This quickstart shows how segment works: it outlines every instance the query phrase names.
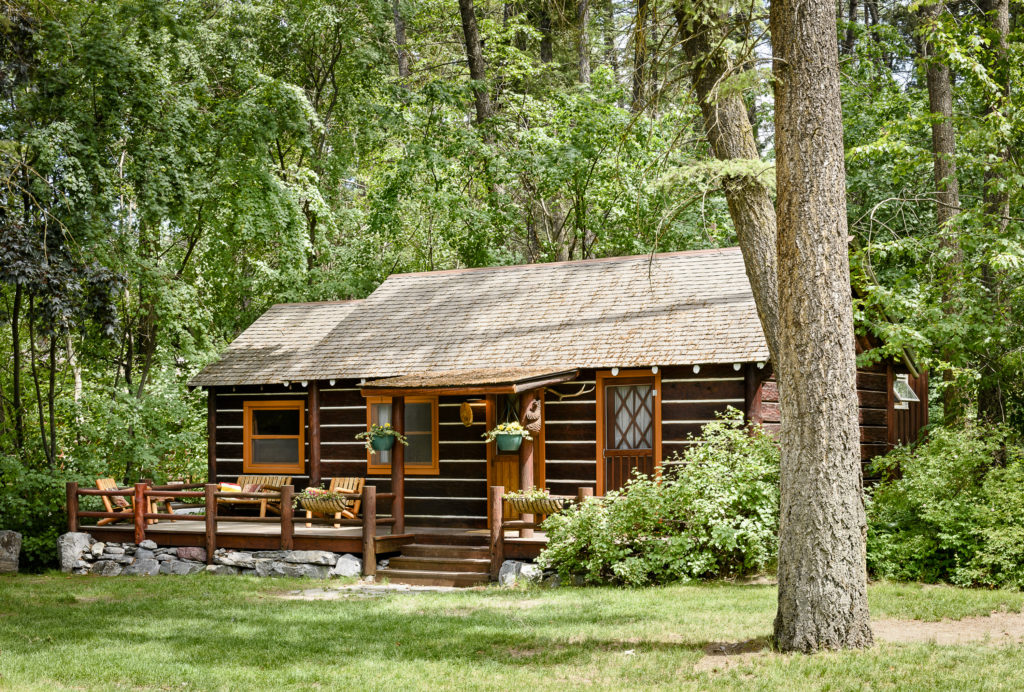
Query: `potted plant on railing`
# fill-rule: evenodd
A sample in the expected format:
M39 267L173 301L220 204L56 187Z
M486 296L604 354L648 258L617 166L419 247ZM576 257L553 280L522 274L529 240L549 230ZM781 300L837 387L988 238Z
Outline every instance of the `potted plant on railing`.
M522 514L550 514L560 511L565 505L566 499L562 497L552 497L549 490L534 487L527 490L512 491L504 494L503 499L508 502L511 508Z
M313 513L329 515L344 512L351 506L351 500L347 497L345 492L335 491L330 491L322 487L310 487L295 495L294 499L295 505Z
M507 422L499 424L484 434L483 437L487 442L496 441L498 451L505 452L513 452L519 450L523 440L533 440L528 431L518 422Z
M382 425L371 424L368 430L356 435L355 439L365 441L366 449L372 453L390 450L393 448L396 441L403 445L408 445L407 438L392 427L390 423L386 423Z

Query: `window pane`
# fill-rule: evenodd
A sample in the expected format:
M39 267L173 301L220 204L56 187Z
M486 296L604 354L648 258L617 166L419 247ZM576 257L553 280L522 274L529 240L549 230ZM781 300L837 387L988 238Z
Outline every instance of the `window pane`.
M429 466L433 464L432 453L432 434L410 434L407 436L409 445L406 448L405 456L407 465L424 465Z
M299 464L298 443L296 439L252 439L252 464Z
M649 449L653 447L653 404L652 387L648 385L609 386L605 392L610 402L610 418L608 424L611 449Z
M298 436L300 432L299 425L300 412L296 409L277 410L273 409L252 409L253 435L293 435Z
M428 402L418 402L414 403L407 403L405 409L405 426L407 432L423 432L430 433L432 430L432 419L431 421L432 405Z
M371 421L376 424L381 425L392 422L392 414L391 416L392 407L390 403L376 403L371 405Z

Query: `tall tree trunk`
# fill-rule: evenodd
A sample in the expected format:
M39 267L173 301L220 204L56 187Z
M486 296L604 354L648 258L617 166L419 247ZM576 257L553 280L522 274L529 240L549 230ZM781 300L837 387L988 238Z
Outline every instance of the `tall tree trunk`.
M11 328L12 338L12 404L14 421L15 443L19 451L24 448L24 417L21 390L21 379L22 375L20 333L20 315L23 296L23 289L21 283L15 283L15 294L13 304Z
M858 3L857 0L849 0L847 20L848 22L843 48L843 53L848 55L852 53L855 45L856 35L855 27L857 18Z
M996 83L1000 85L1000 95L987 106L987 116L1000 116L1010 97L1009 65L1007 59L1007 41L1010 27L1009 0L989 0L986 9L990 25L998 40L994 76ZM1006 182L1004 166L1010 158L1009 144L1003 141L998 154L1000 165L988 168L984 175L983 207L990 224L1000 236L1006 232L1009 219L1009 193L1004 189L1000 189ZM1005 389L1002 385L1000 362L1005 355L998 343L986 354L990 372L984 374L978 386L977 401L977 415L979 420L990 422L1006 422ZM1001 288L996 270L987 263L982 266L982 278L994 303L999 304L1004 303Z
M778 567L778 610L774 628L776 646L785 651L813 652L824 649L857 648L872 644L866 591L865 516L862 497L853 319L847 240L844 157L840 100L837 37L834 4L793 0L773 0L769 11L773 48L777 174L778 262L780 323L778 369L781 375L780 545Z
M589 20L589 0L578 0L577 13L577 17L578 37L577 41L578 63L578 78L580 83L586 84L590 84L591 80L590 52L588 28Z
M720 160L740 160L748 162L752 170L749 174L728 176L723 183L730 214L744 258L746 272L752 287L758 312L773 364L778 362L778 294L776 248L776 214L768 189L754 171L762 166L746 107L739 93L720 94L717 87L730 71L728 56L710 42L715 27L694 21L681 7L677 11L680 42L689 63L690 78L701 108L705 134L715 157Z
M637 6L633 32L634 55L633 64L632 93L632 112L640 112L646 104L647 40L646 32L647 28L648 0L637 0Z
M410 69L409 54L406 47L407 43L406 28L405 21L400 8L400 0L393 0L392 6L397 54L398 71L400 78L404 80L408 78L411 74Z
M619 71L619 67L618 50L616 44L616 32L614 8L614 0L608 0L606 7L606 13L605 20L603 24L604 52L606 62L611 68L614 78L615 83L618 84L620 78Z
M478 124L484 124L491 114L491 105L489 93L486 83L486 76L485 67L473 0L458 0L462 23L468 65L474 91L477 120Z
M944 301L946 314L953 316L953 286L959 283L959 275L962 264L962 253L958 240L952 231L952 223L960 212L959 187L955 159L955 133L952 120L952 82L949 67L940 59L934 46L925 40L922 44L932 125L933 169L936 192L936 220L947 256L944 260ZM946 386L943 392L944 421L948 424L962 420L965 408L963 390L954 383L955 377L950 369L942 373ZM921 14L925 26L937 22L945 9L940 3L922 7ZM943 361L952 362L956 354L949 348L944 348L942 354Z
M540 6L538 10L538 28L541 35L540 46L540 59L542 63L547 64L553 62L553 51L552 24L550 10L547 5L547 0L541 0Z

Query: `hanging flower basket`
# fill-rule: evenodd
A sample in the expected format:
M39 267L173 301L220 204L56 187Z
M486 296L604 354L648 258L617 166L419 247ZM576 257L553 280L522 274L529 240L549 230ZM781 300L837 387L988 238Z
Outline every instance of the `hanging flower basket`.
M519 450L523 440L530 440L532 439L529 433L522 425L517 422L512 422L508 423L502 423L496 426L482 436L487 442L496 441L498 451L503 452L514 452Z
M521 435L506 433L496 435L497 450L504 452L514 452L519 450L522 444L523 438Z
M386 423L382 426L375 423L370 426L368 430L355 435L355 439L363 441L367 450L372 454L377 452L391 450L396 442L407 446L408 442L406 437L393 428L390 423Z
M394 446L396 437L388 435L389 436L373 437L370 442L372 448L376 451L384 451L391 450Z

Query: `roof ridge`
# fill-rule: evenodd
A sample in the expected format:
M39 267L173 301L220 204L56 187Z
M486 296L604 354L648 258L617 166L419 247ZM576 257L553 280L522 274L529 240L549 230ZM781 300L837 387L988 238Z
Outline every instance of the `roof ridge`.
M502 270L516 270L533 267L547 267L604 263L641 259L670 257L688 255L695 255L721 253L739 250L738 245L721 248L713 248L655 253L648 253L637 255L619 256L550 262L538 262L510 265L500 265L441 270L410 272L405 272L390 274L387 278L407 276L440 275Z
M364 299L344 299L340 300L311 301L307 302L284 302L271 304L271 307L292 306L330 305L362 302Z

